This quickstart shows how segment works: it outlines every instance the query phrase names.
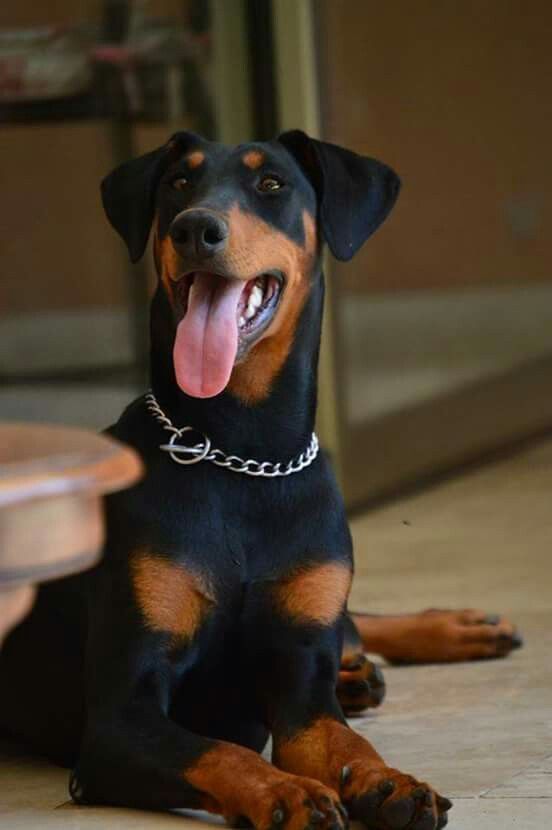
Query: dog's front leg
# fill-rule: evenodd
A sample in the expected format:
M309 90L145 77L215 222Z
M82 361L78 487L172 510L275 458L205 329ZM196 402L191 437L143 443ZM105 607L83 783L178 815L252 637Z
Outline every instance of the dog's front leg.
M316 821L326 830L343 830L343 821L335 825L333 817L339 797L319 781L279 771L250 749L228 742L208 739L181 728L168 719L157 702L143 698L130 702L122 709L103 708L92 713L79 762L71 776L70 791L74 801L83 804L102 804L153 809L187 808L204 810L224 816L230 824L244 818L257 830L304 830Z
M250 600L249 613L256 618L255 624L248 627L252 634L248 664L255 666L257 688L267 723L273 735L273 760L278 767L288 772L318 779L337 791L352 817L361 821L372 830L433 830L444 827L450 802L440 796L426 784L387 766L371 744L347 726L336 696L336 685L342 637L342 615L349 583L344 574L345 564L325 563L299 570L282 580L264 583ZM341 590L341 600L336 603L336 596Z
M320 782L280 771L249 749L224 741L203 737L179 726L168 715L175 674L181 686L199 650L209 644L208 625L217 626L216 609L212 607L201 622L198 616L200 582L167 561L149 559L134 570L135 601L130 601L126 579L100 576L91 610L87 659L87 725L77 764L71 776L70 790L75 802L164 809L188 807L207 810L230 819L244 817L258 830L305 830L315 819L326 830L333 824L333 806L338 796ZM155 579L148 582L148 595L139 588L146 584L143 568L147 565ZM172 625L172 630L162 631L162 625Z

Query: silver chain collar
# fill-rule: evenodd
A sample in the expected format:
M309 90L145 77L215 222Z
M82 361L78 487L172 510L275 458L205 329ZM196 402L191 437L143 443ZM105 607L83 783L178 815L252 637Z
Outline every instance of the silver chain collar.
M160 407L151 389L145 396L146 405L150 412L166 431L171 432L171 437L168 443L159 445L161 450L168 452L174 462L184 465L192 465L205 460L236 473L242 473L252 476L272 478L280 476L286 476L299 472L312 463L318 455L319 443L316 435L313 431L310 444L306 450L286 464L267 462L261 462L251 459L245 460L236 455L228 455L216 448L212 448L210 439L198 430L190 426L176 428ZM188 431L202 436L203 441L192 446L176 443ZM188 457L179 457L180 453Z

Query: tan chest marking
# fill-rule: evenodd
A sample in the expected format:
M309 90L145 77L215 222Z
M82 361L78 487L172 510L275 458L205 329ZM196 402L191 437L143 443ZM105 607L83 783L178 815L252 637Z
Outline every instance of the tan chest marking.
M214 592L204 577L166 558L146 552L141 552L134 555L131 561L131 575L135 598L145 623L150 630L171 634L178 639L192 639L205 617L215 604Z
M344 609L351 585L352 575L350 567L342 562L331 562L299 570L282 581L278 582L274 590L276 603L280 613L298 623L316 623L328 626L337 619Z

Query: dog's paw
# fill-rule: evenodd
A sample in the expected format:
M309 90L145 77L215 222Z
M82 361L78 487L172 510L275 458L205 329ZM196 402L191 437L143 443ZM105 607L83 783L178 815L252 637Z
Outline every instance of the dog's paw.
M252 826L257 830L347 830L348 824L347 813L336 792L313 779L293 775L283 774L277 783L273 782L257 792L248 815L235 818L227 817L227 822L235 826Z
M337 689L337 695L344 712L348 716L360 715L364 710L380 706L385 696L385 683L382 671L363 654L359 654L343 659L340 668Z
M451 802L438 794L427 784L419 782L411 776L385 766L375 768L363 762L353 762L341 771L341 796L352 819L362 822L370 830L441 830L448 822L447 814L452 806Z
M418 640L420 647L420 659L415 658L412 662L449 662L504 657L523 645L522 638L513 624L507 619L499 615L472 609L451 610L430 609L418 614L411 648ZM411 662L408 660L402 661L400 657L394 662Z
M392 664L414 664L456 662L504 657L523 645L522 638L514 625L507 619L499 615L471 609L450 610L438 609L430 609L421 612L380 618L377 623L378 631L377 651ZM367 651L373 646L374 624L370 617L358 614L355 619Z

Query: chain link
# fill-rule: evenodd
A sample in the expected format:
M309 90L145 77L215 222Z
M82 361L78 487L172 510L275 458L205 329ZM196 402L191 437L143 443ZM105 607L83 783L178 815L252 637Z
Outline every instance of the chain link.
M253 459L245 460L236 455L227 455L221 449L212 448L210 439L198 430L190 426L179 428L175 427L160 407L151 389L145 396L146 405L149 411L171 436L168 443L159 445L161 450L168 452L174 462L184 465L191 465L205 460L236 473L243 473L251 476L272 478L291 475L302 470L313 462L319 453L319 443L316 435L313 431L310 444L299 456L284 464L280 462L274 463L266 461L260 462ZM191 446L177 443L186 432L195 433L202 436L202 441ZM183 453L188 457L178 457Z

